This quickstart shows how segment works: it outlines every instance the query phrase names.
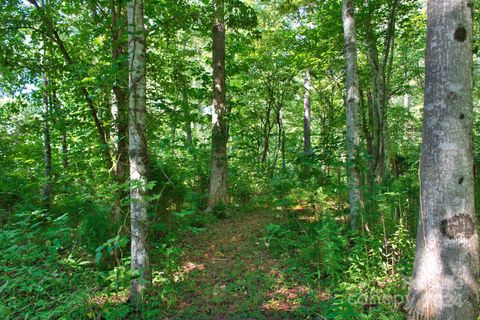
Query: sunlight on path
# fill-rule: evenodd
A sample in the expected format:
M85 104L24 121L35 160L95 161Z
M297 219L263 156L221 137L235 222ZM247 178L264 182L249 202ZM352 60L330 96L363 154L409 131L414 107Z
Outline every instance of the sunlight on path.
M288 313L295 310L299 305L301 299L311 293L311 289L296 283L284 274L282 260L274 259L268 252L264 238L266 225L276 222L272 213L256 212L218 221L209 227L205 233L185 239L182 275L185 281L180 282L181 292L178 314L174 319L289 319Z

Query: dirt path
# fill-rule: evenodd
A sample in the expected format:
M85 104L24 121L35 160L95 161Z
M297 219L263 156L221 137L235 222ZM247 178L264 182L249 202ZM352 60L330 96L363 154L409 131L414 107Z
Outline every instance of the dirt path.
M235 319L301 319L295 313L308 294L312 294L312 290L285 276L284 261L275 258L268 252L265 240L265 226L276 221L272 213L257 212L220 220L208 227L206 232L185 239L183 247L184 253L182 261L183 271L180 276L179 287L179 300L174 304L178 306L177 314L172 319L210 319L214 320Z

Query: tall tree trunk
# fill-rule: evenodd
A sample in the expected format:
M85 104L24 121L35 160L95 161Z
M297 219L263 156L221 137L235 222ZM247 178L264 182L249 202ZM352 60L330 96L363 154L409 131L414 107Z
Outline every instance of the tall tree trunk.
M147 248L148 220L147 177L148 157L146 127L147 121L146 98L146 40L144 22L143 0L130 0L128 4L127 11L128 21L129 77L129 139L130 176L131 184L130 190L131 206L131 267L133 272L140 272L141 276L132 281L131 292L131 301L136 306L142 299L142 293L145 287L151 284L151 272L149 256Z
M208 206L209 210L214 207L217 203L222 201L228 203L227 194L227 141L228 137L227 126L225 119L226 111L227 111L225 85L225 34L224 11L224 0L213 0L214 17L214 21L212 33L213 47L213 92L212 115L212 140L210 188L210 196Z
M311 77L310 70L307 70L305 74L304 83L305 92L304 99L304 154L308 156L312 153L311 146Z
M388 61L394 57L390 54L393 52L393 43L396 19L399 0L392 0L386 34L384 40L382 55L380 57L377 47L377 36L371 23L371 19L367 19L366 33L367 51L367 55L371 72L372 97L370 107L371 120L373 124L372 131L372 150L370 164L371 174L378 183L383 183L386 175L387 139L388 132L387 127L387 103L388 97L387 93L388 89ZM374 15L370 12L370 16Z
M353 230L360 228L359 219L361 215L362 205L362 196L360 187L361 179L359 164L360 132L359 122L360 100L357 58L356 29L355 26L355 4L354 0L343 0L342 12L344 35L346 74L346 100L347 146L347 164L348 186L351 224Z
M111 52L112 60L112 65L116 71L115 75L114 84L112 89L114 98L111 104L111 112L114 122L115 127L113 155L113 161L114 177L116 182L121 185L126 181L128 166L128 93L127 89L128 83L128 66L124 58L127 54L127 44L123 38L126 25L125 3L121 0L111 0L111 14L112 22L111 26L112 48ZM114 211L113 216L116 223L120 222L122 217L122 210L121 205L122 199L126 197L126 193L124 192L122 187L120 187L114 199Z
M52 155L51 144L50 125L49 121L50 107L48 88L49 85L47 75L43 73L43 93L42 91L44 109L43 114L43 124L42 122L43 129L44 151L44 176L45 180L43 189L43 193L44 203L45 209L50 210L52 206Z
M425 69L425 97L421 162L420 167L420 208L415 263L406 308L410 320L424 319L459 320L476 320L478 315L479 296L477 279L479 267L479 251L476 215L474 205L474 194L472 124L473 120L472 85L472 29L473 1L461 0L429 0L427 12L427 44Z

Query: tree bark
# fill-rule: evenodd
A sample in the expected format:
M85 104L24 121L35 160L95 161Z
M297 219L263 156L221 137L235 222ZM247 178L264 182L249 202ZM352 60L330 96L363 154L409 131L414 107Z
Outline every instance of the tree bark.
M357 45L356 38L355 17L354 13L355 9L355 4L354 0L343 0L342 12L344 36L346 72L346 112L347 134L347 171L351 226L355 230L360 228L359 221L361 214L362 206L361 179L359 165L360 131L359 122L360 101L359 84L357 57Z
M224 11L224 0L213 0L214 18L214 22L212 31L213 49L213 92L212 115L212 140L211 163L210 190L210 196L208 206L209 210L214 207L217 203L222 202L227 203L227 148L228 132L225 117L227 111L225 85L225 34Z
M147 122L146 97L146 41L143 10L143 0L130 0L127 8L128 26L129 72L129 138L130 177L131 185L130 189L131 207L131 267L133 272L138 272L142 275L132 281L131 290L131 302L136 305L141 302L144 289L151 284L151 272L149 256L147 248L148 222L147 177L148 157L146 127Z
M420 208L415 263L406 308L410 320L424 319L457 320L477 320L479 299L477 281L479 265L477 224L474 203L474 194L472 124L473 120L472 85L472 27L473 1L465 0L429 0L427 11L427 38L425 86L425 97L421 162L420 167Z
M311 77L310 70L307 70L305 75L304 82L305 93L304 100L304 154L308 156L312 153L311 146Z

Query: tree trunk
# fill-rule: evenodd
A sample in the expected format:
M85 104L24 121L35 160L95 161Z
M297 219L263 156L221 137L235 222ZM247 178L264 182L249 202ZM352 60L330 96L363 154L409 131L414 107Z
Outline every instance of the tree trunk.
M225 34L224 11L224 0L213 0L214 14L214 21L212 33L213 47L213 92L212 115L212 140L211 163L210 190L210 196L208 205L209 211L219 202L227 203L227 142L228 136L225 118L227 107L226 103L225 68Z
M271 116L271 105L269 104L268 103L267 107L264 126L263 135L263 143L261 160L261 164L262 168L264 168L266 163L270 145L270 136L272 127L270 118Z
M69 162L68 157L68 147L67 132L66 128L63 128L62 131L62 158L63 168L67 170Z
M273 177L277 164L278 156L281 151L282 154L282 170L284 169L283 167L284 163L283 158L284 155L282 147L283 132L282 111L281 112L282 107L283 106L279 105L276 110L276 114L277 134L277 139L274 150L273 159L271 167L269 171L269 177Z
M477 224L474 203L474 194L472 126L473 119L472 86L472 27L473 1L459 0L429 0L427 12L427 37L424 116L423 125L423 138L420 171L420 208L415 263L406 308L410 320L426 319L457 320L477 320L479 299L477 281L479 265Z
M307 70L305 75L304 84L305 91L304 102L304 154L308 156L312 153L311 146L311 77L310 70Z
M146 126L147 122L146 105L146 42L143 11L143 0L130 0L128 4L127 11L128 21L129 77L129 138L130 177L131 183L130 191L131 205L131 267L133 272L138 272L142 275L132 281L131 292L131 301L136 306L142 299L142 293L145 287L151 284L151 273L149 257L147 246L148 222L147 177L147 143Z
M389 18L381 58L377 48L377 37L374 29L370 22L371 18L367 19L366 33L367 51L367 57L370 65L371 75L372 97L370 107L371 120L373 125L371 128L372 132L372 148L370 164L371 174L378 183L382 184L385 179L386 173L387 141L388 130L387 129L387 102L388 98L387 93L388 89L387 82L388 61L394 58L391 56L395 27L395 25L399 0L393 0L391 5ZM370 12L370 16L374 15Z
M111 165L111 157L107 139L105 127L98 117L98 113L93 101L86 87L84 86L80 86L80 91L86 102L97 130L101 152L106 164L106 168L110 169ZM46 14L45 9L35 0L28 0L38 11L47 30L50 34L50 37L58 47L61 53L68 65L74 65L75 63L67 50L63 41L60 37L53 23Z
M45 180L43 190L44 206L46 210L50 210L52 206L52 157L51 142L49 117L50 111L50 105L48 90L48 79L46 73L43 76L43 86L44 86L42 94L43 98L44 109L43 116L43 124L42 122L43 129L44 151L44 176Z
M185 142L187 146L192 146L193 141L192 132L192 124L190 118L189 100L188 97L188 89L189 88L185 87L182 92L183 98L183 102L186 109L185 134L186 132Z
M63 169L67 169L68 167L69 162L68 155L68 150L67 129L67 122L65 113L60 110L62 110L61 105L56 92L55 85L52 90L52 103L51 103L56 109L60 111L64 119L63 123L61 125L61 134L62 158Z
M122 220L122 216L121 200L127 196L121 185L125 183L127 177L128 163L128 93L127 89L128 83L128 66L124 58L127 54L127 44L123 39L126 23L125 7L123 1L119 0L111 0L111 12L112 22L111 26L112 48L111 54L112 58L112 65L116 71L113 88L113 97L111 105L111 112L115 127L113 155L114 180L120 185L114 200L114 210L113 214L114 222L118 223Z
M285 141L286 135L284 126L282 120L282 139L281 144L282 162L282 172L283 174L286 170L286 158L285 145ZM283 118L283 115L282 116Z
M354 0L343 0L342 13L344 34L346 73L346 112L347 134L347 164L348 186L351 224L351 226L354 230L359 228L359 219L361 215L362 205L362 195L360 187L361 179L359 165L360 130L359 123L359 114L360 101L359 84L357 60L357 50L356 37L355 18L354 13L355 9Z

